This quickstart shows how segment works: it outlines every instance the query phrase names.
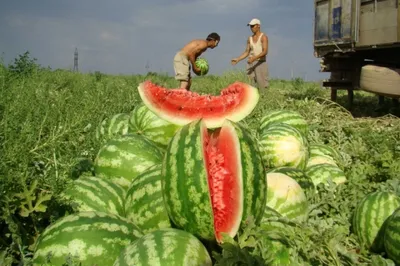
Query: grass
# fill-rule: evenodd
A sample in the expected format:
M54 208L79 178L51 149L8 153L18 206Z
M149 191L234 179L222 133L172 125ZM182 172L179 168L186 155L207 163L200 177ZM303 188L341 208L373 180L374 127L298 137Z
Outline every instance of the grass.
M59 70L41 70L31 75L12 76L7 69L0 64L0 229L0 265L9 265L22 261L28 261L32 251L31 247L39 233L50 223L68 212L68 208L59 200L58 195L72 179L74 167L84 159L93 160L101 144L95 139L95 128L105 118L118 113L129 113L140 101L137 90L138 84L147 78L165 87L177 87L177 83L173 78L156 74L149 75L115 76L98 73L94 74L82 74ZM351 112L345 108L345 96L340 92L337 99L341 105L329 101L329 91L320 88L319 84L296 79L291 81L272 80L270 89L261 91L261 99L255 110L243 121L251 128L256 130L260 119L267 111L275 109L287 109L296 110L305 117L310 126L310 141L314 143L326 143L338 149L344 159L343 167L348 178L353 180L349 186L339 192L340 198L335 202L344 204L338 213L325 199L321 198L321 210L330 223L337 222L335 239L348 250L358 248L349 236L349 223L347 219L361 197L379 187L392 188L391 181L400 179L400 120L395 115L399 114L397 110L390 107L376 112L377 104L377 96L362 92L355 92L355 104ZM248 81L244 74L235 72L217 76L208 76L194 79L192 88L194 92L217 94L223 88L236 81ZM316 219L304 231L304 236L315 244L309 246L314 248L317 241L311 233L307 235L307 231L312 229L314 233L327 228L320 224L320 218ZM341 260L326 259L329 255L324 255L327 264ZM370 262L372 257L367 253L364 262ZM313 252L304 247L302 252ZM327 234L326 239L333 237Z

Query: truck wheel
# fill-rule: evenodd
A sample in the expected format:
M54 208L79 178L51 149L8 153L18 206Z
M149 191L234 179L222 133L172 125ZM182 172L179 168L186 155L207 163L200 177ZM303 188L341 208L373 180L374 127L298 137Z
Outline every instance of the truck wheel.
M384 67L373 65L366 65L361 68L360 83L360 89L366 91L390 97L396 98L400 97L400 69Z

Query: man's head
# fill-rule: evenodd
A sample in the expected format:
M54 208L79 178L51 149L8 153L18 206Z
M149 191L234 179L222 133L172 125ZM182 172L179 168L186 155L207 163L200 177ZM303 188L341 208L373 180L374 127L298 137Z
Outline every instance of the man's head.
M261 23L259 19L255 18L254 18L246 25L249 26L250 26L251 31L254 33L260 30L260 27Z
M208 35L206 39L208 43L208 47L212 48L212 49L216 47L220 41L220 37L217 33L213 32Z

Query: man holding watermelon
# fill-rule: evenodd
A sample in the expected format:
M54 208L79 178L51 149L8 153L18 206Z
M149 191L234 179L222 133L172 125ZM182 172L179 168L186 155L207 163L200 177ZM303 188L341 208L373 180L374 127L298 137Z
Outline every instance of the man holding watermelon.
M180 89L190 90L191 82L191 78L190 71L192 66L194 74L200 75L201 71L199 67L195 63L196 59L204 52L209 48L214 49L218 44L220 40L220 36L214 32L209 34L206 39L196 39L191 41L187 44L179 51L176 54L174 58L174 63L175 79L180 81Z
M261 23L259 19L254 18L246 25L250 26L250 30L252 31L253 35L248 37L246 48L244 52L238 57L231 60L232 65L236 65L240 61L244 59L249 56L247 68L247 73L250 79L254 80L257 84L259 88L269 88L268 66L266 62L266 57L268 53L268 39L267 35L262 32L260 28Z

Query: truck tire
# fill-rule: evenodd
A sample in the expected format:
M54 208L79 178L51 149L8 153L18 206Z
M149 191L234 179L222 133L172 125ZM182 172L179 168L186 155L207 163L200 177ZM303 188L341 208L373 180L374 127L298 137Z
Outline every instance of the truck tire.
M366 65L361 68L360 83L360 89L366 91L389 97L398 98L400 97L400 69L384 67L373 65Z

